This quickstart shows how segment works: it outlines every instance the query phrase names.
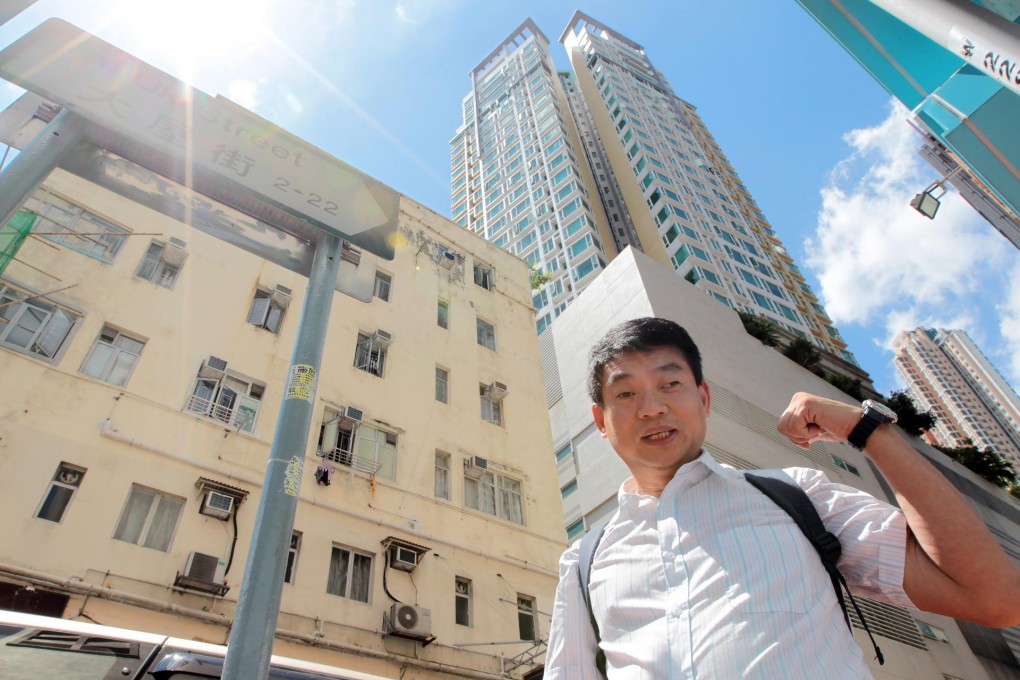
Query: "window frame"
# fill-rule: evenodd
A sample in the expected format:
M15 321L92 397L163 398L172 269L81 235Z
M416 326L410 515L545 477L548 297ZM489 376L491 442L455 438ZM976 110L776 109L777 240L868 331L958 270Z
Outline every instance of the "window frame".
M495 352L496 350L496 334L495 325L479 317L476 317L476 340L478 345Z
M440 328L447 329L449 328L450 312L450 305L449 301L441 298L439 298L437 302L437 324Z
M465 577L455 576L455 587L454 591L455 599L455 624L469 628L473 627L472 605L473 603L473 585L472 580ZM463 601L463 622L461 605ZM463 584L463 593L461 588Z
M294 585L295 583L303 533L293 529L288 551L287 560L285 566L284 578L283 583Z
M288 305L282 303L278 300L273 300L273 291L259 287L253 296L246 320L246 323L278 335L280 331ZM264 309L258 310L257 305L261 300L265 300Z
M50 232L63 231L63 234L47 233L41 237L61 245L69 249L107 264L112 264L124 246L125 240L133 232L119 224L90 210L73 200L47 189L39 189L24 203L24 209L37 214L37 219L32 229L37 232ZM66 225L51 216L52 211L61 211L69 217ZM73 242L77 239L92 244L84 247L79 247ZM72 211L49 200L56 199L68 205ZM82 234L93 233L103 231L103 235L86 236ZM94 251L96 245L104 247L101 254ZM79 225L83 222L88 225L84 230L78 231ZM45 223L53 227L39 229Z
M505 418L502 404L502 400L495 399L488 394L488 385L480 384L479 394L480 398L480 417L484 421L499 427L505 427Z
M392 275L380 270L376 270L373 285L373 298L377 298L385 302L391 301L392 287Z
M135 273L136 277L172 291L182 271L187 254L184 247L171 244L170 242L153 239L150 243ZM167 249L172 247L182 249L182 259L180 264L174 264L166 259ZM159 249L158 256L153 253L154 247ZM147 266L151 266L151 270L146 273Z
M536 597L517 593L517 608L519 635L521 640L539 640L539 635L537 613L537 606ZM525 621L530 619L531 633L531 637L525 637Z
M451 464L452 458L450 454L438 450L435 452L434 475L434 497L443 500L451 501L451 486L452 488Z
M170 553L183 512L186 505L187 499L139 484L132 484L115 528L113 539L149 549L157 550L161 552ZM164 502L177 503L176 514L173 520L173 527L168 536L164 547L158 547L154 545L148 545L151 538L150 534L153 528L153 521ZM129 511L132 507L132 496L136 493L152 493L152 501L145 512L145 516L139 529L137 538L133 541L117 535L131 530L126 524Z
M55 523L60 525L66 517L71 504L77 494L87 470L83 467L67 463L62 461L48 484L33 516L34 518ZM60 510L60 517L56 519L41 515L44 509L50 501L51 497L55 497L54 493L58 488L69 492ZM62 473L66 470L80 475L76 482L65 482Z
M482 473L477 479L464 475L464 506L469 508L503 520L524 526L527 522L524 513L524 501L523 484L521 480L489 471ZM483 506L489 498L492 499L492 511ZM483 484L491 491L488 495L483 493ZM508 499L515 500L510 507L506 506ZM516 489L507 487L508 482L516 485ZM473 506L471 498L472 492L475 498ZM514 517L519 515L519 521Z
M0 308L0 318L4 323L0 328L0 345L53 364L57 363L62 356L83 315L77 312L7 281L0 281L0 303L9 302L6 306ZM28 330L25 326L19 325L28 310L33 310L39 323L36 329L31 332L31 339L24 345L10 341L10 335L17 329ZM41 344L51 332L50 324L57 318L61 318L68 324L55 347L51 350ZM44 315L42 319L38 320L38 315Z
M375 334L358 332L354 362L354 367L365 372L380 378L385 378L385 367L388 350L386 345L376 342Z
M435 400L444 404L449 404L449 370L437 365L435 367Z
M184 410L228 425L246 433L254 435L266 388L266 384L225 368L220 377L202 376L203 363L194 381ZM225 388L234 393L235 399L228 405L222 403ZM240 385L227 385L228 379L247 386L244 394L234 388ZM199 391L203 383L209 390L211 397L200 396ZM250 418L242 415L242 404L251 412ZM254 409L250 408L253 401L256 405Z
M108 324L104 324L84 360L79 372L85 375L112 385L123 387L129 382L138 363L141 353L144 349L146 341L132 334L128 333ZM101 370L97 374L89 373L87 369L100 346L109 348L111 353ZM124 355L131 356L133 359L121 383L110 380L111 374L120 362L120 357ZM141 344L136 353L128 348L117 346L116 342L122 338ZM109 341L104 341L104 335L108 332L114 333L115 337Z
M495 271L493 266L478 262L475 262L473 266L473 279L475 284L486 290L492 291L494 287Z
M350 546L333 542L331 550L327 576L326 593L332 595L356 602L371 604L372 600L372 595L374 558L374 554ZM354 561L357 556L367 560L368 566L364 573L364 581L363 586L366 600L353 596L352 587L355 576ZM334 574L334 561L338 551L347 553L346 577L342 588L343 592L336 592L332 589L334 577L340 574Z

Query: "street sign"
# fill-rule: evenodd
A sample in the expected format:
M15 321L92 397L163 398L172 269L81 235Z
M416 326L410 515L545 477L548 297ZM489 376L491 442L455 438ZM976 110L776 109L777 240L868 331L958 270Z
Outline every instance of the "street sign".
M65 21L51 18L0 52L0 76L59 104L91 122L172 157L188 161L264 201L383 258L392 260L398 219L399 193L221 96L212 97Z

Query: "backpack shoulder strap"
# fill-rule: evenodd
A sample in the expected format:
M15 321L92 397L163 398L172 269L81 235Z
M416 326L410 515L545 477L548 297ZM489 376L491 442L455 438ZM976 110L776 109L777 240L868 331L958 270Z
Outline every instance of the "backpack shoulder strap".
M599 628L592 609L589 587L594 555L608 525L608 520L592 528L581 540L579 547L578 567L580 587L597 645L601 640ZM596 657L596 665L602 676L606 678L606 659L603 651L599 647Z
M841 552L841 546L837 537L826 529L817 510L804 490L793 482L745 471L744 478L789 515L817 552L825 570L829 575L839 604L843 612L845 621L848 627L852 631L848 608L843 593L845 591L874 647L879 665L884 664L884 658L872 635L865 618L848 587L837 565Z

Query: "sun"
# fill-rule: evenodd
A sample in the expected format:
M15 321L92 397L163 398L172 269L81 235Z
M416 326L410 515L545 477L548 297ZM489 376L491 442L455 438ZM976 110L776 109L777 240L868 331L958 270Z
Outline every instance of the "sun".
M235 61L239 63L254 50L262 49L269 40L272 23L270 0L119 0L106 18L107 26L151 54L160 54L164 60L173 60L182 73L192 72L201 65L213 60L217 66L228 67Z

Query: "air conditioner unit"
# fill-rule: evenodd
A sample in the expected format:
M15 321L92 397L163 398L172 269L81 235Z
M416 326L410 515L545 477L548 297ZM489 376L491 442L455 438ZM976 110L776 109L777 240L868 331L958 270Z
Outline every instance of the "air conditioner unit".
M415 551L405 546L397 545L390 545L389 566L402 571L409 572L413 571L417 565L419 554Z
M441 251L440 262L441 266L447 269L452 269L452 268L456 262L456 255L452 252L445 249Z
M347 420L355 422L361 422L363 418L363 412L356 408L348 406L343 408L342 417Z
M374 341L379 343L382 346L388 346L393 340L392 336L389 332L382 330L377 330L373 335Z
M199 372L199 377L203 378L220 379L222 378L227 367L227 361L214 356L211 356L203 362Z
M496 401L500 401L508 395L508 387L503 383L496 381L487 386L487 393L490 398Z
M197 552L190 552L185 568L184 576L195 581L222 586L225 577L226 565L224 561L217 557Z
M277 285L271 295L271 300L276 303L282 306L286 306L290 301L292 297L292 290L282 285Z
M235 499L233 496L215 491L209 490L205 495L200 512L202 514L224 520L229 519L233 510Z
M187 255L185 248L186 244L178 239L170 238L167 244L163 249L162 260L170 265L178 267L182 265Z
M488 464L487 460L478 456L472 456L464 460L464 470L466 478L479 479L483 474L487 472Z
M397 636L419 639L425 639L431 637L431 612L427 609L410 605L397 603L391 606L389 618L390 624L390 633Z

